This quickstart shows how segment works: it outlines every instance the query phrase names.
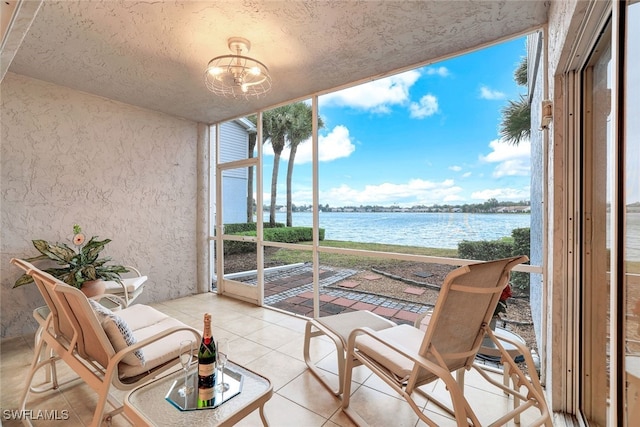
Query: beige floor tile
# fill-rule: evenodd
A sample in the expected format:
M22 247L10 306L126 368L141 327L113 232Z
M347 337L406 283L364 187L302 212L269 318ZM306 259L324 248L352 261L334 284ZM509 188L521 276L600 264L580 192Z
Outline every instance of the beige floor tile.
M263 308L259 308L258 310L253 310L250 312L243 313L267 322L277 324L293 317L285 313L275 310Z
M509 410L509 405L513 405L506 396L490 393L477 387L474 387L466 382L464 392L465 398L468 400L472 408L482 425L488 424ZM443 382L439 382L433 393L436 398L448 403L451 401L448 392L445 387ZM442 413L440 409L435 407L429 402L426 408L437 412Z
M259 329L244 336L246 339L257 342L272 349L277 349L289 343L302 337L303 336L299 333L275 324L268 324L266 327Z
M318 379L308 371L297 377L278 391L278 394L328 419L338 410L342 401L330 392L320 383Z
M357 425L343 412L340 407L329 420L330 424L328 425L336 425L342 427L356 427Z
M327 371L336 375L338 375L337 357L335 353L335 345L334 348L334 352L328 355L321 360L316 363L316 366L321 369ZM365 382L373 373L365 366L360 365L353 368L352 375L352 381L356 383L361 384Z
M376 391L367 387L361 386L352 394L350 402L350 407L371 426L377 426L384 427L388 426L401 427L412 427L416 425L418 418L406 401L398 399Z
M273 350L265 355L247 364L248 368L266 377L271 381L274 390L277 391L282 387L304 372L307 368L305 363L282 353Z
M273 351L267 347L250 340L240 337L239 337L230 342L233 347L231 350L230 359L234 362L245 366L257 359Z
M309 356L312 361L317 363L327 357L331 357L334 361L334 366L336 362L336 345L332 340L325 336L315 337L310 339ZM304 360L302 352L304 344L304 335L301 342L299 342L300 353L301 360Z
M321 427L328 421L323 417L275 393L272 398L265 404L265 413L270 425L280 427ZM235 426L242 427L253 427L261 425L257 411L256 411Z
M307 319L301 316L290 315L277 322L278 325L294 330L303 334L304 332ZM272 309L267 311L273 311Z
M246 336L268 326L269 324L253 317L243 314L224 312L219 312L212 315L212 328L220 327L238 335L245 337Z
M157 309L201 331L203 312L209 312L213 314L212 325L214 338L229 338L231 342L231 360L270 378L274 388L274 395L266 406L266 414L274 427L300 426L353 427L353 422L340 410L341 400L335 397L311 374L303 360L304 327L307 319L209 293L152 304ZM424 426L405 401L396 398L397 394L365 367L354 367L351 406L373 426ZM29 396L27 409L49 410L49 416L69 417L69 420L35 420L34 426L87 425L92 418L97 398L96 393L79 380L55 390ZM2 362L0 367L1 403L2 409L16 409L33 354L33 334L22 337L6 339L0 343L0 355ZM507 399L500 390L486 385L486 381L473 370L465 375L466 392L482 423L494 419L512 405L512 400ZM334 343L325 336L312 340L311 358L330 380L337 384L337 366ZM425 413L430 413L439 426L455 425L452 419L431 403L426 403ZM58 377L61 383L78 377L66 364L58 362ZM257 410L237 425L251 426L262 425ZM448 394L440 381L423 387L441 396ZM522 417L522 425L528 425L538 414L538 410L530 409ZM121 414L113 418L113 425L118 427L130 424ZM20 421L13 419L1 419L4 427L22 425ZM34 384L42 384L45 377L43 369L35 375ZM117 398L121 401L126 392L116 391ZM496 378L501 382L501 376L496 374ZM418 400L420 405L427 401Z
M287 342L281 346L277 347L278 351L289 355L301 361L304 361L303 352L304 337L302 334L298 334L298 335ZM324 356L317 356L313 353L313 347L310 352L310 358L316 357L316 359L311 360L320 360Z
M401 395L392 388L386 382L376 375L371 374L368 378L363 384L363 386L368 387L379 392L383 393L395 398L403 399L402 395ZM412 397L416 403L420 408L424 408L428 400L421 394L416 392L412 394Z
M338 424L337 424L333 421L332 420L328 420L324 425L323 423L323 427L340 427L344 425ZM349 425L345 425L345 427L347 426ZM353 425L352 423L351 425Z

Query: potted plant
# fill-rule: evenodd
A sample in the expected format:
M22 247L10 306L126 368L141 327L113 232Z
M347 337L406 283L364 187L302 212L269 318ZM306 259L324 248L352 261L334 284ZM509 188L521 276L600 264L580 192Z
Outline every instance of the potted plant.
M75 250L63 243L52 244L44 240L33 240L32 244L42 254L25 260L30 262L42 260L52 260L63 267L49 268L43 270L60 280L83 291L89 296L104 293L104 281L116 281L121 283L120 274L129 272L123 265L105 265L112 259L107 257L99 258L100 253L111 239L97 240L97 236L92 237L85 245L85 237L79 225L74 225L74 232L73 243L76 248ZM18 278L13 287L18 287L33 282L33 278L25 274ZM91 292L87 289L93 285L99 288Z
M510 284L507 284L505 288L502 291L500 298L496 307L492 318L490 322L490 329L495 330L497 324L497 320L501 320L500 313L506 313L507 305L507 300L512 297L512 290Z

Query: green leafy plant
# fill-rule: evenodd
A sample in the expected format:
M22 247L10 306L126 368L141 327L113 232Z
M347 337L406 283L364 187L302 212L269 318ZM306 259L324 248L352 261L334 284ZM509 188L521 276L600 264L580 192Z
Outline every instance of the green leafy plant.
M112 260L108 257L99 258L99 254L110 241L110 239L98 240L96 235L83 245L85 239L79 226L74 225L74 234L73 242L79 249L75 250L63 243L52 244L44 240L33 240L32 244L42 254L25 260L30 262L44 260L51 260L62 266L58 268L50 268L42 270L70 285L80 289L84 282L101 279L107 281L114 281L121 282L120 274L129 272L123 265L105 265ZM13 287L18 287L33 282L33 278L25 274L18 278Z

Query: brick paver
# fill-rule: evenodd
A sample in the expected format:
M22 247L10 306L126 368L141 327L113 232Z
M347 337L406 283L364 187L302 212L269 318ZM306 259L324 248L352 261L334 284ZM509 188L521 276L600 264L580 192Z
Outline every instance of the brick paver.
M354 288L360 285L360 283L356 281L351 280L347 280L338 284L338 286L345 288Z
M416 319L418 318L419 314L403 310L399 310L394 316L394 318L400 319L408 321L413 325Z
M395 316L395 315L399 310L391 308L388 308L380 306L381 307L377 307L372 311L375 313L381 316L390 318Z
M320 315L323 316L358 310L368 310L399 323L406 323L413 324L414 319L420 314L432 308L432 306L371 294L357 290L358 281L348 279L359 271L323 266L320 271ZM302 264L286 268L265 272L265 305L271 306L297 314L313 318L313 272L311 264ZM254 273L236 279L248 284L257 284L257 277ZM383 276L376 274L367 274L366 279L375 281Z
M333 299L332 303L335 304L345 307L350 307L352 306L357 302L353 300L346 298L338 298L334 300Z
M356 310L366 310L371 311L377 307L376 305L366 303L362 302L358 302L350 307Z

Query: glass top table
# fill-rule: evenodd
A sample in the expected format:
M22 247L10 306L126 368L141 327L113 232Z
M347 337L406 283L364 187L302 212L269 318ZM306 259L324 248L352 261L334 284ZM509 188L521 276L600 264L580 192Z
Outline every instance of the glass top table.
M225 370L234 371L242 376L243 381L241 393L213 409L203 409L184 411L180 410L165 398L175 381L183 379L184 372L179 370L170 374L134 389L124 398L124 413L135 426L166 426L187 425L232 426L258 408L263 425L268 425L264 412L264 404L271 398L273 391L270 381L266 378L239 365L229 362ZM190 369L190 374L194 374L197 364Z

